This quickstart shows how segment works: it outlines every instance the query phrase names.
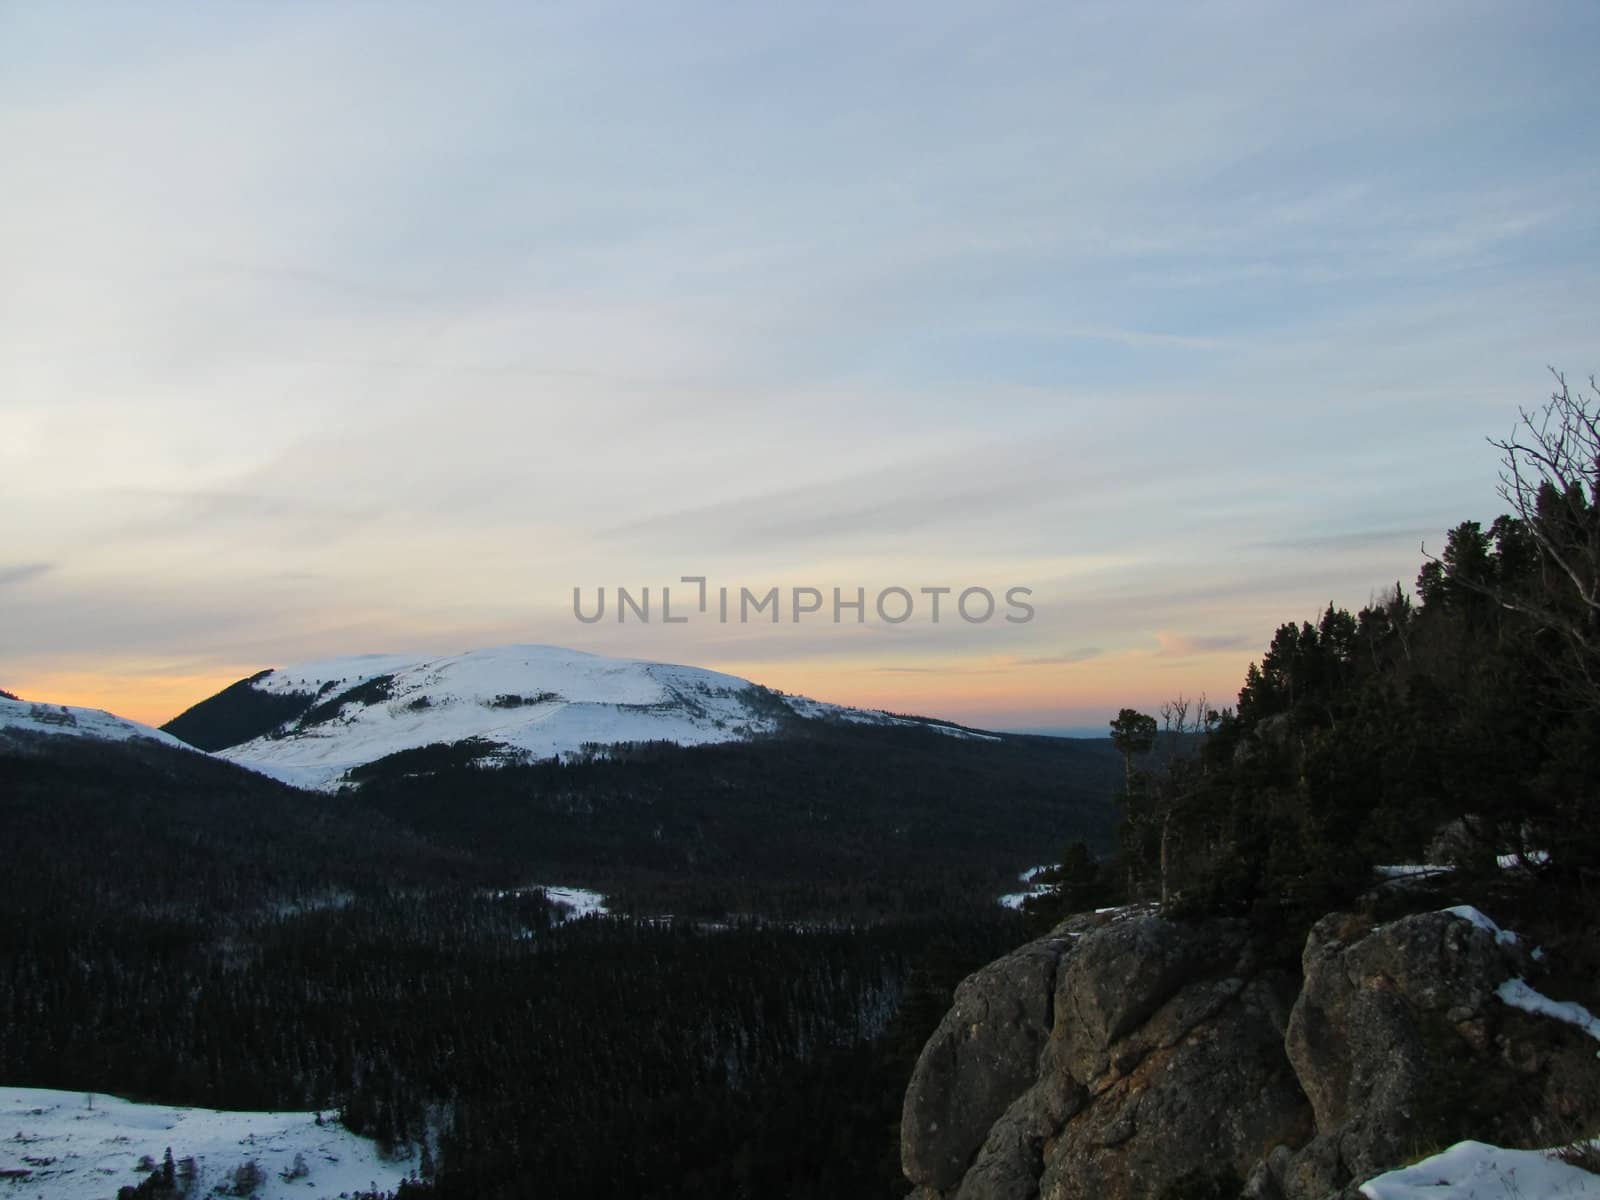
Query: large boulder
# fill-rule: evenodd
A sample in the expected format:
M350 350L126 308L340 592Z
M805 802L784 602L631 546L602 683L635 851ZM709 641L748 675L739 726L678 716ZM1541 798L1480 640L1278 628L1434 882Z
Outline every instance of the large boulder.
M1242 925L1218 921L1184 927L1145 910L1078 918L967 980L958 991L956 1004L922 1054L908 1091L902 1128L902 1165L922 1197L953 1196L963 1200L1067 1200L1072 1197L1125 1198L1152 1196L1210 1162L1239 1177L1275 1145L1309 1136L1310 1113L1283 1052L1282 1037L1292 995L1291 981L1259 969ZM1028 1070L1002 1060L1002 1046L1017 1047Z
M1422 1151L1469 1137L1512 1144L1560 1141L1562 1123L1592 1120L1600 1106L1600 1075L1591 1047L1568 1027L1505 1005L1496 991L1508 978L1536 971L1520 944L1472 914L1446 911L1416 914L1376 927L1360 917L1334 913L1314 925L1303 952L1303 985L1289 1021L1286 1050L1316 1116L1316 1138L1271 1169L1278 1189L1289 1200L1324 1196L1415 1158Z
M1430 1082L1439 1034L1485 1016L1497 985L1509 975L1502 950L1488 931L1447 912L1417 914L1374 930L1346 914L1325 917L1310 932L1303 955L1304 983L1291 1017L1286 1044L1291 1061L1315 1112L1319 1132L1342 1132L1347 1165L1356 1172L1391 1162L1398 1151L1397 1117L1407 1124Z

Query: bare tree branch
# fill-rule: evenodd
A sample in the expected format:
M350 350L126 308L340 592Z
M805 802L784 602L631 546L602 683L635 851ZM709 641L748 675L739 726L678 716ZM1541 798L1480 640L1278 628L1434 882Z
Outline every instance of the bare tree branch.
M1585 705L1600 706L1600 386L1591 375L1588 392L1572 389L1563 373L1550 369L1556 385L1547 402L1537 410L1519 410L1519 424L1506 439L1488 439L1501 453L1498 494L1508 504L1537 554L1536 579L1476 579L1458 563L1425 554L1451 582L1529 618L1538 629L1556 637L1566 651L1551 661L1558 675L1578 691Z

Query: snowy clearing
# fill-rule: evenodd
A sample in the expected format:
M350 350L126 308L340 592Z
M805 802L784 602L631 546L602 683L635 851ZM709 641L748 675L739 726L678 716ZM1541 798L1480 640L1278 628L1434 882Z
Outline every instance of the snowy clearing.
M349 1192L394 1190L417 1167L416 1157L393 1162L381 1156L375 1144L344 1129L329 1115L320 1127L313 1112L228 1112L139 1104L100 1094L85 1093L11 1087L0 1089L0 1175L6 1200L108 1200L123 1186L139 1184L148 1173L135 1169L144 1155L159 1166L169 1146L176 1161L193 1157L196 1173L191 1195L206 1196L242 1165L253 1160L263 1172L256 1200L331 1200ZM283 1177L295 1171L298 1155L307 1173L291 1180Z
M1503 1200L1562 1197L1600 1198L1600 1177L1556 1159L1551 1151L1504 1149L1476 1141L1464 1141L1414 1165L1380 1175L1361 1186L1361 1193L1373 1200Z
M602 893L583 888L553 885L534 884L512 889L499 890L492 893L495 899L540 893L551 903L567 910L554 916L557 923L589 917L610 915Z
M575 920L597 915L602 916L610 914L602 894L582 888L549 886L536 889L543 892L549 902L570 910L562 916L561 920Z
M1003 895L998 898L998 903L1005 907L1019 910L1027 899L1046 894L1053 890L1055 885L1034 882L1042 873L1056 869L1054 865L1046 864L1032 867L1022 872L1018 877L1020 882L1029 885L1025 891Z

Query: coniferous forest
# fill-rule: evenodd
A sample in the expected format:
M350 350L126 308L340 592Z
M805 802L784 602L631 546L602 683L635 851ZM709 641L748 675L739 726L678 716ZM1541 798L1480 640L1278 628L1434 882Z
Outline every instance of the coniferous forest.
M649 745L586 761L487 770L443 758L421 775L409 758L368 772L361 787L332 796L300 792L215 760L152 745L0 734L0 808L10 864L0 881L0 1080L33 1086L90 1089L158 1102L246 1109L318 1109L396 1149L426 1147L417 1184L445 1196L896 1195L899 1092L955 981L1023 936L1021 918L993 902L1062 830L1110 847L1111 746L1022 737L1001 745L922 731L815 726L779 741L688 749ZM576 883L604 890L616 916L570 920L529 883Z

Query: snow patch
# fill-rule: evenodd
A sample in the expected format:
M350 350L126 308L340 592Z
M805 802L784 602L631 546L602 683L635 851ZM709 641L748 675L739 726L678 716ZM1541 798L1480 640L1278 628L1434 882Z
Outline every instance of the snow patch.
M609 915L609 910L604 902L604 896L597 892L581 888L548 886L537 889L543 892L548 901L571 910L561 916L562 921L580 919L591 916Z
M1574 1026L1592 1038L1600 1041L1600 1021L1583 1006L1575 1002L1556 1001L1535 990L1521 978L1514 978L1501 983L1496 994L1505 1004L1536 1015L1547 1016Z
M59 736L75 736L115 742L144 739L196 754L193 747L153 727L117 716L103 710L10 700L0 697L0 729L14 729L32 733Z
M1549 1017L1571 1025L1600 1042L1600 1021L1583 1006L1575 1002L1553 1000L1537 991L1521 977L1505 980L1497 989L1496 994L1503 1003L1531 1014ZM1493 935L1498 945L1517 946L1521 939L1516 932L1502 929L1492 919L1473 906L1463 905L1440 910L1464 920ZM1535 961L1543 961L1543 949L1535 947L1530 954Z
M1510 1150L1475 1141L1464 1141L1413 1165L1377 1176L1360 1186L1360 1192L1371 1200L1487 1200L1504 1197L1551 1197L1600 1198L1600 1177L1564 1162L1548 1150Z
M330 1200L348 1192L393 1190L417 1168L416 1158L387 1160L372 1141L350 1133L329 1116L319 1126L314 1112L230 1112L140 1104L97 1093L87 1093L3 1086L0 1090L0 1176L6 1179L3 1195L12 1200L105 1200L123 1186L137 1185L149 1174L135 1169L146 1155L158 1168L169 1146L176 1161L192 1157L197 1171L192 1196L207 1196L239 1166L254 1160L264 1173L256 1200ZM299 1156L307 1173L291 1180Z
M937 721L911 717L894 716L881 711L826 703L805 697L784 695L780 699L798 716L815 719L834 719L856 724L888 725L906 727L918 727L963 739L997 742L1004 740L1000 736L962 728Z
M1505 854L1497 856L1497 865L1502 869L1518 869L1527 866L1540 866L1547 865L1549 861L1548 851L1534 850L1521 854Z
M1451 867L1428 864L1391 864L1389 865L1377 865L1373 869L1382 879L1393 879L1426 878L1451 872Z

